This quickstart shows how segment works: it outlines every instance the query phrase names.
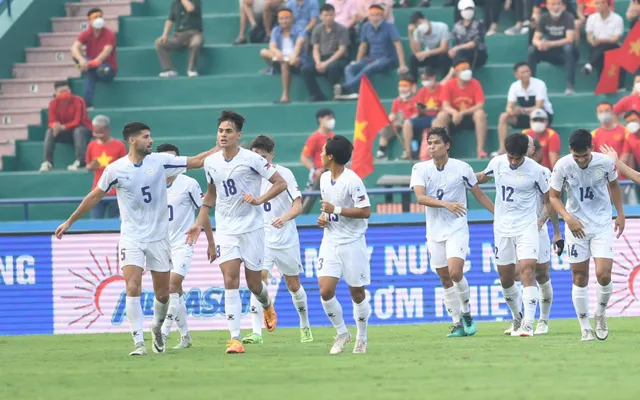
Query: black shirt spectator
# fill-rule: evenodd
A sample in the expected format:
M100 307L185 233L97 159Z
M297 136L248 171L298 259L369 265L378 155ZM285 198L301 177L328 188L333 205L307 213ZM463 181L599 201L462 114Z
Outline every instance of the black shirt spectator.
M483 23L475 18L475 3L471 0L461 0L458 4L458 8L462 15L462 19L454 24L452 32L452 37L454 46L449 50L448 54L451 61L456 60L464 60L468 61L473 69L483 66L486 62L488 57L485 40L485 27Z

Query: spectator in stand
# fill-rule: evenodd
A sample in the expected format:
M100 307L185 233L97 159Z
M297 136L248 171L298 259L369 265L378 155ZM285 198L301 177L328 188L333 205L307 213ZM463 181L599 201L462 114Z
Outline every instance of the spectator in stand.
M505 5L505 2L501 0L484 0L484 25L487 30L486 32L486 36L491 36L498 33L498 28L500 17L502 10Z
M531 76L531 70L529 66L526 62L517 62L514 67L515 76L517 80L511 84L508 92L506 110L500 115L498 125L499 147L496 155L505 153L504 142L509 133L509 126L519 129L524 129L530 126L530 115L533 110L541 108L545 110L550 125L553 118L553 109L548 97L546 84L541 80Z
M599 13L597 4L597 0L577 0L576 18L575 22L576 28L576 45L579 45L581 38L581 33L584 29L591 15ZM605 1L607 10L614 11L615 7L614 0ZM589 33L587 30L587 38L589 37Z
M630 2L626 12L626 18L629 23L632 29L640 16L640 0L630 0Z
M76 171L85 167L85 153L89 136L93 128L88 116L85 101L79 96L72 94L66 81L57 81L54 85L56 96L49 104L48 113L48 129L46 132L44 142L44 160L40 167L40 172L49 172L53 166L53 157L56 142L74 143L75 153L76 160L66 168L70 171Z
M111 30L105 26L102 9L94 8L88 11L89 26L88 29L80 33L71 48L71 53L79 68L84 74L84 99L87 107L92 107L95 89L97 81L108 82L114 78L117 72L116 39L116 34ZM82 45L86 46L86 57L82 52Z
M239 34L233 44L238 45L247 43L246 34L248 23L250 26L250 36L259 28L256 17L261 15L264 12L265 0L239 0L239 23L240 27Z
M368 22L363 25L361 31L361 41L355 61L345 68L345 83L334 85L334 98L339 99L357 99L361 77L366 74L370 77L375 74L383 73L398 65L398 74L408 73L404 57L404 53L399 33L395 25L383 19L384 9L378 5L374 5L369 8Z
M429 158L428 147L426 137L427 131L432 125L438 113L441 109L441 97L442 85L438 82L436 70L426 66L420 74L422 88L418 92L414 98L416 104L418 116L404 121L403 128L403 135L405 146L405 152L403 156L411 155L411 159L416 159L414 148L419 147L419 154L416 155L423 161Z
M273 29L268 49L262 49L259 54L270 68L262 72L266 74L281 73L282 93L280 100L274 102L281 104L290 103L289 95L291 79L291 75L300 65L304 42L304 31L293 23L293 14L291 10L285 8L278 11L278 26Z
M485 65L488 57L485 40L485 28L484 23L475 18L475 4L473 0L460 0L457 5L463 19L455 23L452 31L453 43L455 45L448 50L449 59L452 64L459 60L465 59L470 63L470 67L474 70ZM454 70L451 69L446 79L451 79L454 75Z
M477 154L478 158L487 158L487 154L484 148L487 131L487 115L484 109L485 102L485 98L482 86L479 81L472 77L471 65L466 60L461 60L454 63L454 68L456 79L449 80L443 85L441 93L442 111L439 112L433 125L438 126L450 126L451 123L455 128L467 130L475 129L477 144Z
M109 118L103 115L98 115L92 119L94 140L89 143L86 153L86 165L88 170L94 172L94 177L92 190L95 188L106 167L113 162L127 155L127 150L125 144L121 141L110 136L111 131ZM103 198L91 211L91 218L95 219L110 218L119 218L119 209L115 198ZM115 186L111 191L107 193L107 196L116 196L116 191Z
M389 23L394 24L395 22L393 11L394 0L356 0L358 7L358 12L359 16L358 21L360 23L364 23L368 20L371 6L377 5L382 8L383 12L383 19Z
M617 102L614 106L613 110L616 115L620 115L632 110L635 111L640 112L640 73L636 73L634 79L634 83L631 94L624 97Z
M624 22L621 16L610 10L609 5L609 0L595 0L595 12L589 15L586 24L587 41L591 47L589 60L583 68L583 72L588 75L592 72L594 68L601 74L604 64L604 56L606 51L619 48L624 29ZM619 88L623 88L624 84L625 74L622 68L619 74Z
M549 127L550 122L547 114L543 109L539 108L532 111L530 115L530 127L521 132L531 137L538 140L541 146L543 157L542 165L552 170L556 163L560 157L561 142L559 134L553 129Z
M417 114L417 109L415 99L415 81L411 75L404 75L400 77L398 85L398 97L393 100L389 117L390 124L380 131L379 148L376 154L376 158L386 158L389 142L398 136L403 124L407 119L414 118ZM405 153L401 158L406 159Z
M265 42L269 44L272 31L273 25L274 14L276 14L280 8L284 6L287 0L265 0L263 14L263 24L265 31Z
M505 10L513 6L514 11L515 15L516 23L513 27L506 29L504 33L507 35L516 35L525 34L529 32L530 22L528 18L529 10L529 4L528 0L505 0Z
M446 76L450 66L447 53L449 49L449 29L446 23L440 22L431 22L420 12L416 12L411 16L408 31L409 42L412 53L410 60L410 72L412 76L418 77L418 67L430 67L434 69L441 69Z
M622 153L621 160L627 164L637 169L640 165L640 113L634 110L625 113L624 118L628 133L626 137L625 146Z
M622 154L625 146L626 136L627 132L625 127L619 124L613 110L613 106L607 102L601 102L597 107L597 117L600 123L599 127L592 131L592 142L594 151L600 151L600 146L606 144L615 149L618 154Z
M536 30L541 16L549 13L547 6L547 0L533 0L533 5L532 14L530 22L529 37L529 44L531 44L534 34L535 30ZM574 19L577 19L577 13L573 5L570 0L562 0L563 9L569 13Z
M356 25L359 21L358 3L357 0L326 0L325 4L331 4L335 10L335 21L348 29L350 42L353 45L356 41Z
M319 7L318 0L288 0L285 7L291 10L293 14L294 24L296 26L303 31L304 31L305 35L310 35L313 29L317 24L319 16Z
M331 109L326 108L316 111L316 120L319 128L312 134L308 138L302 151L300 161L309 171L309 176L305 190L319 190L320 186L320 176L325 171L323 167L321 156L324 146L329 138L333 138L335 135L334 131L336 122L334 114ZM303 199L303 213L308 213L317 196L310 196Z
M547 0L547 8L550 12L541 16L532 43L529 47L528 52L528 63L532 70L533 77L535 75L538 62L545 61L557 65L564 65L566 77L566 86L565 95L570 95L574 93L575 73L577 61L579 57L578 50L574 43L575 37L575 25L573 16L563 9L563 5L561 0Z
M318 85L316 78L316 74L326 75L330 83L333 85L339 84L346 66L349 62L348 58L349 34L347 29L335 21L335 10L333 5L327 3L322 6L320 16L322 23L314 28L311 39L313 63L308 63L302 67L301 72L310 95L309 101L326 101L327 99Z
M189 49L189 53L187 73L189 77L198 77L197 66L197 62L204 39L202 32L203 28L201 0L174 0L171 4L169 16L165 23L162 35L156 40L155 45L162 71L159 76L163 78L177 77L177 73L170 56L171 52L178 50ZM173 35L169 36L171 28L175 26Z

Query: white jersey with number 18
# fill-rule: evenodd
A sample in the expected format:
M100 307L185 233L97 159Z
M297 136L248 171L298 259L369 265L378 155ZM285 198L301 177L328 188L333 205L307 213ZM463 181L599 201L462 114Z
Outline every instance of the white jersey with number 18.
M290 220L286 222L282 228L276 228L271 225L272 220L282 216L290 211L294 200L302 196L297 183L293 174L289 169L280 165L276 165L275 170L280 174L287 184L287 189L268 202L263 203L263 212L265 232L265 242L268 248L289 248L300 244L295 220ZM266 193L272 186L271 182L263 179L261 189L261 195Z
M186 239L185 235L187 230L195 223L195 211L201 207L204 196L200 186L196 180L185 175L178 175L171 185L167 185L167 192L169 216L169 240L172 247L185 245Z

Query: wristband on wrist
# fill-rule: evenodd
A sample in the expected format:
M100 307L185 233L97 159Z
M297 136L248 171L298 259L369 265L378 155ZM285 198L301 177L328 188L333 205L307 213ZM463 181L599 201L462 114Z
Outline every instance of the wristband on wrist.
M341 215L342 211L342 208L338 206L336 206L335 205L333 214L337 215Z

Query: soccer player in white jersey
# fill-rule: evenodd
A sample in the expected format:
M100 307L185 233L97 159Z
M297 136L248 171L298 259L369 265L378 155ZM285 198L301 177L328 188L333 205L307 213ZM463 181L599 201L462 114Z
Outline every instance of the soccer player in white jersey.
M611 201L615 205L618 215L615 221L615 230L621 235L625 226L625 220L617 171L613 161L606 155L592 151L592 136L588 130L578 129L572 133L569 140L570 154L563 157L555 164L552 175L550 200L553 207L565 220L565 237L573 277L572 298L581 329L583 341L594 341L594 334L589 318L589 261L592 256L595 262L597 307L595 313L596 330L595 335L599 340L605 340L608 336L608 328L605 315L607 306L612 293L611 273L613 264L613 241L614 231L611 225L612 215ZM567 194L566 208L562 202L561 193L564 189Z
M334 295L339 279L343 278L349 287L353 305L353 313L357 329L357 335L353 353L366 353L367 341L367 326L371 311L369 302L366 297L365 285L370 284L370 272L369 255L365 238L370 212L370 203L364 184L355 172L345 167L352 155L353 146L347 137L338 135L328 139L321 154L322 165L327 171L320 176L321 204L322 213L318 219L318 224L324 231L319 253L317 272L323 309L337 331L330 354L342 353L346 344L351 342L351 335L344 322L342 307Z
M299 239L295 219L302 211L301 193L293 173L287 168L280 165L272 164L275 169L283 178L287 184L287 189L270 201L263 204L263 209L265 236L265 254L262 275L263 283L267 284L269 274L275 264L284 278L300 320L300 339L303 344L313 341L308 314L307 295L300 281L299 275L302 271ZM245 344L262 344L263 309L255 295L252 295L250 308L253 332L241 340ZM250 148L271 163L275 155L274 149L275 145L273 138L263 135L259 135L252 141ZM271 183L263 179L260 193L265 195L271 187Z
M169 217L169 239L171 247L171 257L173 264L170 277L169 296L169 305L166 317L161 329L164 341L166 342L174 321L177 325L181 335L178 345L173 349L183 349L191 347L192 343L187 324L187 312L183 294L182 283L190 267L194 251L193 246L187 244L185 235L188 228L192 226L195 221L195 213L202 205L203 194L200 186L196 180L183 174L167 178L167 193ZM205 220L204 225L204 231L208 241L207 255L210 262L215 261L215 244L210 220ZM167 153L179 157L179 150L177 146L170 144L161 144L155 149L159 153Z
M493 158L484 171L477 174L479 183L488 182L493 176L496 190L494 228L494 258L498 271L505 300L512 313L514 325L512 336L531 337L534 333L533 327L539 296L535 278L535 268L539 252L539 229L536 205L538 197L542 194L544 205L548 203L549 183L542 166L526 156L530 144L527 135L515 132L505 139L506 154ZM515 263L519 261L519 270L523 288L522 298L524 305L524 318L521 317L518 287L515 283Z
M151 272L155 294L154 309L154 319L151 330L154 352L165 352L165 345L161 332L161 327L167 313L169 294L170 271L172 267L171 252L168 234L169 221L166 183L167 177L175 176L189 169L202 168L206 157L212 153L214 149L200 154L194 157L180 157L165 153L152 153L151 129L145 123L133 122L124 126L123 137L129 146L129 154L106 167L95 189L88 194L70 217L56 229L55 235L59 240L73 223L95 206L112 188L116 188L118 206L121 213L121 236L119 242L118 251L126 286L126 312L135 346L132 356L147 354L143 336L143 313L140 301L142 276L145 269Z
M465 260L469 250L469 230L466 216L467 208L467 189L469 189L480 204L493 213L494 209L493 203L482 191L477 184L477 179L470 165L460 160L449 158L451 139L443 127L434 127L429 130L427 138L428 148L431 160L418 163L413 167L410 184L416 196L418 203L425 206L426 222L426 236L431 266L436 269L444 288L444 300L445 306L453 321L453 327L448 337L473 336L476 331L476 325L470 313L469 296L469 285L463 274Z
M196 241L205 219L209 219L208 210L215 205L217 255L223 275L225 288L225 313L231 338L227 343L226 354L243 353L245 350L240 339L240 326L242 311L242 304L239 290L240 280L240 265L244 262L246 282L249 289L256 297L263 308L265 326L270 333L276 329L277 317L266 286L262 281L261 272L263 268L265 243L262 204L273 199L287 188L286 182L271 164L258 154L240 147L239 143L245 118L232 111L222 111L218 120L217 144L223 149L207 158L204 165L208 186L203 205L194 225L189 230L189 243ZM259 195L263 177L273 185L265 194Z

